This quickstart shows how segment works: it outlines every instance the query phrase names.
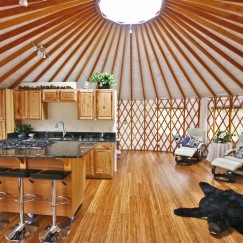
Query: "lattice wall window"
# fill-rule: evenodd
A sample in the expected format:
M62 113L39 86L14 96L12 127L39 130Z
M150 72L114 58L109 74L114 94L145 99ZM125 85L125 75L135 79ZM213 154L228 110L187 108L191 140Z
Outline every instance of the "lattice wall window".
M144 111L144 123L145 121L144 128L145 128L144 133L144 150L157 150L158 140L157 141L158 138L157 133L158 135L157 122L157 101L149 100L147 100L145 101L145 105L146 109Z
M120 145L121 149L128 150L132 149L131 148L132 141L130 140L132 139L131 134L131 129L132 109L132 102L130 101L119 101L118 106L118 113L117 111L118 117L118 121L117 126L118 124L117 130L118 136L120 139Z
M242 128L243 120L243 97L241 96L237 96L233 97L226 97L210 98L208 101L208 118L207 116L208 131L207 133L208 143L212 142L215 137L218 130L227 130L236 134L237 135L232 138L232 141L234 146L237 142L239 135L243 132Z
M177 145L185 135L188 128L193 127L199 127L199 115L200 99L190 99L182 100L175 99L171 100L161 100L158 113L158 122L159 144L159 151L173 151ZM177 142L174 138L175 134L179 134L180 138Z
M120 149L125 150L148 150L172 152L180 141L175 141L174 136L177 132L182 138L189 127L198 127L199 121L200 99L188 99L184 100L180 99L174 99L172 100L164 99L159 100L147 100L143 101L139 100L133 101L119 101L118 106L118 135L120 139Z

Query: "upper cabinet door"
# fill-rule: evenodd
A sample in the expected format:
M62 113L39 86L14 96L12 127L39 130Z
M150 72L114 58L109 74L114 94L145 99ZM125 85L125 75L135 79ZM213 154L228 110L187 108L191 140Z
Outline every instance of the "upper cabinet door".
M95 119L95 92L92 90L79 90L78 93L78 119Z
M43 90L43 102L58 102L59 100L59 94L58 90L54 89L52 90Z
M3 121L0 121L0 139L5 139L6 137L5 133L6 135L5 130L5 121L1 120Z
M77 100L77 94L76 90L72 89L51 89L45 89L47 90L43 90L43 99L42 97L43 102L76 102Z
M96 93L96 119L105 120L113 120L114 118L114 94L113 90L97 90Z
M5 118L5 95L4 90L0 90L0 120L4 120Z
M27 107L28 105L27 114L28 119L42 119L42 92L39 90L35 90L31 91L28 91L27 94Z
M26 96L27 98L26 92L28 91L24 91L16 90L18 91L14 91L14 116L16 120L28 119L27 118L27 103Z
M64 88L64 90L60 90L59 97L59 101L62 102L60 101L69 102L76 102L77 100L77 95L76 90L70 89L65 90Z
M42 91L40 90L30 90L26 91L18 90L19 91L14 91L14 116L15 120L23 120L30 119L37 120L46 119L47 117L47 106L42 104Z
M0 136L2 139L7 137L7 133L11 133L14 132L15 125L14 116L13 94L13 90L11 89L3 89L5 90L0 90L0 130L1 128Z

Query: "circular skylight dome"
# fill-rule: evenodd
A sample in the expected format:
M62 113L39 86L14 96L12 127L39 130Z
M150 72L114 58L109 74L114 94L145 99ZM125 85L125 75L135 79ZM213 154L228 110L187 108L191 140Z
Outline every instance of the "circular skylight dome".
M159 14L165 0L99 0L98 5L100 10L103 17L120 24L140 24L145 22L155 17Z

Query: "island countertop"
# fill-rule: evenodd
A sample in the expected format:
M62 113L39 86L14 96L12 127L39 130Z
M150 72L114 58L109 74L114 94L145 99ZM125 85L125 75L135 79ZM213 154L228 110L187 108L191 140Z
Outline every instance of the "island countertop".
M84 155L96 147L97 143L73 141L46 141L46 147L37 147L37 144L43 145L41 140L35 143L36 147L29 148L20 146L24 145L19 141L14 140L13 144L15 147L6 147L6 141L1 140L0 157L0 166L7 169L7 171L13 169L32 169L42 171L46 170L65 171L69 171L70 173L65 179L65 183L57 183L57 192L64 197L69 199L66 204L60 204L56 209L57 216L64 216L73 217L78 209L81 205L84 198L84 193L86 182L86 160ZM49 207L47 202L51 192L51 184L50 180L35 179L32 183L27 177L24 181L24 190L26 194L32 194L36 195L36 200L25 203L25 210L34 214L48 215L52 215L52 207ZM19 211L15 201L13 199L19 194L18 178L1 176L1 183L5 192L10 196L5 199L5 203L0 204L0 211L18 213ZM21 141L28 145L27 141Z
M9 157L30 158L80 158L86 154L97 146L97 142L91 142L69 141L57 141L47 147L41 148L36 148L14 149L4 149L0 148L0 157Z

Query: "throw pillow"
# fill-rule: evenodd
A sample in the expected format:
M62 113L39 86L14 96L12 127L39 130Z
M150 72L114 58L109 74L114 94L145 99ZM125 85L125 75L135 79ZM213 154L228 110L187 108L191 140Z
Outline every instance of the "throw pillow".
M194 136L190 136L190 139L187 145L188 145L193 148L197 148L200 143L202 143L202 139L200 137Z
M188 143L190 139L190 138L191 137L187 136L179 143L183 146L186 146Z

